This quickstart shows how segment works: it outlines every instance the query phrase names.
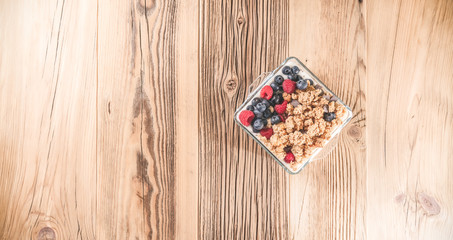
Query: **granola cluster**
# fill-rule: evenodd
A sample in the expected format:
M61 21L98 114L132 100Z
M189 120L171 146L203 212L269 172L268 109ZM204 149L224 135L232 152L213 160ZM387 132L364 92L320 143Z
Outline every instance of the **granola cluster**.
M295 158L290 164L292 168L306 159L317 149L324 146L337 126L343 123L342 119L346 113L346 109L343 105L331 100L332 96L325 94L321 89L317 89L313 86L309 86L304 90L295 90L293 94L283 93L283 99L289 103L286 108L286 121L270 126L269 123L267 127L272 127L273 131L273 135L269 139L259 134L259 138L269 150L273 152L279 159L284 159L288 152L292 152ZM335 113L335 119L327 122L323 117L326 112Z

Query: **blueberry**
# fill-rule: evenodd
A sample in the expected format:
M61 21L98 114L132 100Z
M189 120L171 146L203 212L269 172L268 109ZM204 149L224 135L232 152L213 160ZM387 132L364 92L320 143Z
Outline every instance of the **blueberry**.
M288 74L288 79L292 80L293 81L297 81L299 77L297 74L290 74L289 76Z
M266 118L266 119L272 116L272 111L271 113L270 109L266 109L263 113L264 118Z
M250 105L248 105L246 109L250 111L254 111L255 110L254 106Z
M271 117L271 124L277 124L281 122L281 120L279 116L277 115L275 115Z
M325 115L323 116L324 120L330 122L336 118L336 116L334 112L328 112L323 114Z
M265 125L263 120L261 119L256 119L253 123L253 128L254 130L258 130L258 131L264 128Z
M290 67L289 66L285 66L284 68L283 66L282 72L283 74L288 75L292 73L292 71Z
M270 99L272 100L270 100L273 105L280 104L283 102L283 98L281 94L274 94L274 96Z
M253 132L255 133L259 133L261 131L259 130L258 130L252 127Z
M308 86L307 80L301 79L303 80L299 80L296 84L296 87L301 90L303 90L307 88Z
M257 104L255 108L256 108L256 110L260 112L264 112L266 109L267 108L265 104L261 102Z
M269 101L266 99L262 99L262 102L266 107L267 108L271 105Z
M281 86L280 86L275 82L271 83L270 85L274 91L279 91L281 88Z
M296 74L300 72L300 70L297 66L293 66L292 69L291 68L293 74Z
M280 85L283 83L284 79L281 75L277 75L274 79L277 84Z
M251 103L253 105L251 106L256 106L257 104L261 102L261 98L256 97L256 98L253 99Z
M272 98L270 100L271 105L274 106L276 105L276 101L277 97L278 94L274 94Z
M263 117L263 113L259 111L258 111L256 108L253 112L256 118L262 118Z

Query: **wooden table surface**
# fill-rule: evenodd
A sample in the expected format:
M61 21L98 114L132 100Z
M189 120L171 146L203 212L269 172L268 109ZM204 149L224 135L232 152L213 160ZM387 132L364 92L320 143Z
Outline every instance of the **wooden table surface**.
M280 1L140 0L127 1L113 0L45 0L39 1L1 0L0 9L0 239L392 239L453 239L453 1L447 0L284 0ZM233 113L246 97L248 87L257 76L276 67L288 56L297 56L352 108L355 117L340 136L338 146L327 158L311 164L298 175L289 175L233 122Z

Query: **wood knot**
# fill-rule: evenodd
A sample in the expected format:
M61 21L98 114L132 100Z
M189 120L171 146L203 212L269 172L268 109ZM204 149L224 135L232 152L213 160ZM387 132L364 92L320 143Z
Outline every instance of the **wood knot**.
M52 228L48 227L43 227L39 232L37 238L39 240L52 240L56 239L56 235L54 230Z
M360 139L362 135L361 129L358 127L354 125L350 127L347 132L349 136L356 139Z
M237 19L237 24L240 25L244 24L245 23L245 19L241 16L240 15Z
M231 91L235 91L237 87L237 80L233 79L230 79L226 81L226 86L227 90L231 92Z
M230 98L235 93L238 87L238 79L235 77L231 77L233 78L230 78L225 81L224 82L224 90Z
M395 197L395 202L399 204L400 204L404 203L406 199L406 195L403 193L400 194Z
M417 200L421 207L425 212L425 214L429 216L436 215L440 213L440 207L436 200L432 197L422 192L417 194Z
M145 13L148 17L152 11L155 7L155 0L138 0L137 3L137 8L139 12L140 13L144 15Z

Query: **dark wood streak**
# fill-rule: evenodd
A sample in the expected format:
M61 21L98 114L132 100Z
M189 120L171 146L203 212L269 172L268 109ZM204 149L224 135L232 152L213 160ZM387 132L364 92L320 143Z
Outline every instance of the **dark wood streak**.
M151 211L150 207L151 199L152 188L150 188L151 182L150 184L149 176L147 171L149 162L148 161L143 155L142 153L138 152L137 155L137 176L139 180L142 184L142 193L141 197L143 201L143 206L145 217L145 221L149 228L152 229L151 226ZM152 237L152 232L151 230L148 234L148 238L151 239Z
M135 18L134 9L132 6L130 9L130 20L131 24L130 28L131 40L130 38L131 54L131 64L130 68L131 70L131 74L133 74L133 70L135 69L136 53L136 46L139 39L136 38L137 34L136 20Z
M133 118L140 118L140 152L137 152L137 159L136 163L137 167L137 172L135 178L141 185L141 195L137 196L142 199L143 217L145 223L148 227L150 229L147 235L149 239L152 239L151 212L151 194L153 191L149 177L148 172L148 167L149 163L144 155L143 150L143 142L142 144L144 119L145 119L145 133L148 134L148 138L150 138L149 132L150 124L150 102L148 96L143 91L143 81L142 76L138 79L137 86L135 96L133 104ZM137 128L132 122L133 130Z
M173 110L176 103L176 79L175 74L176 54L175 50L177 11L180 6L178 2L139 0L128 2L117 1L112 3L108 1L100 1L100 29L107 33L101 36L99 58L101 63L107 63L100 78L99 96L100 108L103 113L109 114L109 101L111 107L109 121L104 121L104 114L100 119L100 149L102 153L100 157L100 168L109 172L101 175L101 189L106 188L105 192L111 194L111 199L103 196L101 210L114 213L99 216L100 222L106 222L106 226L124 226L125 230L110 231L100 230L99 237L109 239L119 238L142 239L174 239L176 230L175 221L175 171L176 151L175 142L176 114ZM110 24L110 14L116 14L128 21L114 26ZM104 98L102 92L112 92L112 97ZM108 186L112 181L116 181L114 190L110 190ZM114 4L116 7L103 7L108 4ZM125 193L129 196L120 196L117 192ZM116 209L126 209L122 213ZM114 146L119 143L124 145Z
M143 181L144 215L150 231L146 236L150 239L174 239L175 227L174 223L175 213L175 184L174 180L175 170L175 134L174 129L176 128L175 113L171 108L175 103L175 53L174 49L175 41L175 30L177 6L175 2L144 0L146 1L137 1L136 8L140 14L139 37L141 65L140 69L141 107L141 127L140 146L143 157L149 163L145 172L149 174L149 181ZM156 19L152 21L148 20L155 15Z

